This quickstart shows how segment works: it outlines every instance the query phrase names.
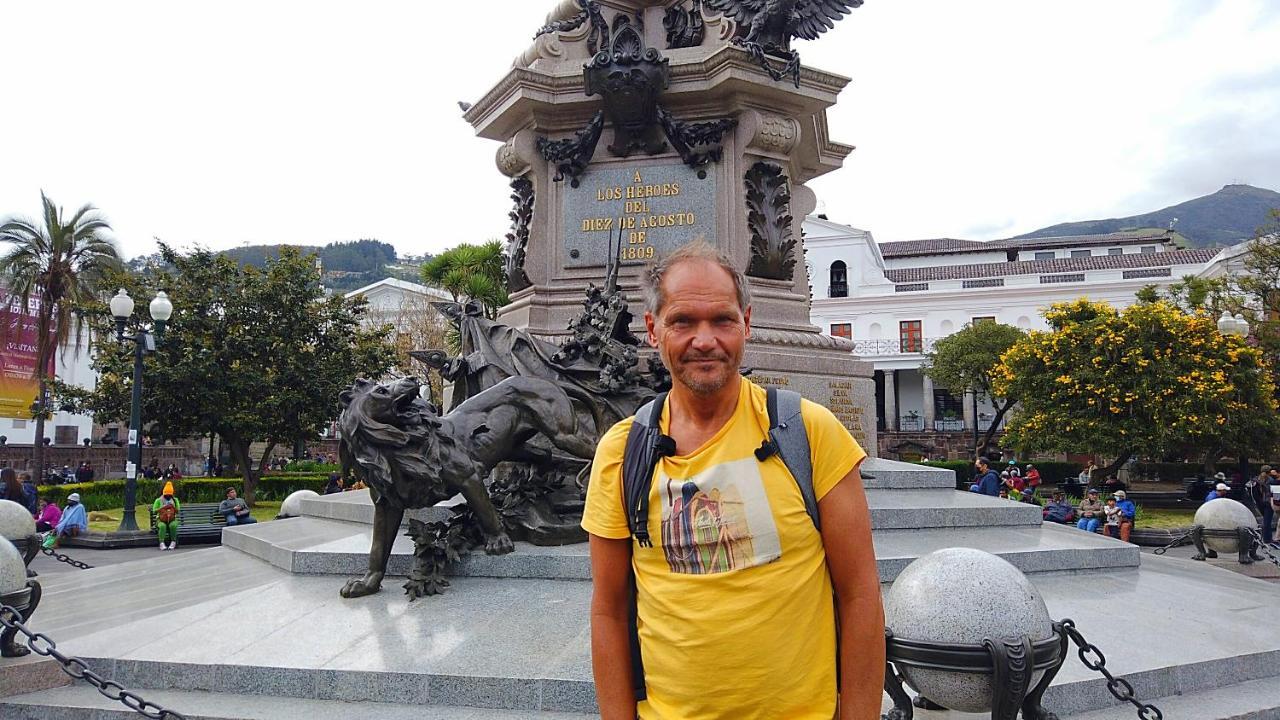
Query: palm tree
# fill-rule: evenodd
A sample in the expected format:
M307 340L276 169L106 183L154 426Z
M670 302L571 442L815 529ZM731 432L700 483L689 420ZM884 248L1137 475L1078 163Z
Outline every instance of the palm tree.
M440 287L453 295L455 301L472 299L480 301L485 307L486 315L491 319L496 318L497 311L508 302L506 287L506 273L501 242L494 240L481 245L462 244L444 252L422 266L421 273L425 282Z
M32 299L37 300L37 358L35 375L39 382L39 412L35 413L34 462L38 478L44 475L44 422L49 413L44 404L53 356L71 337L73 326L77 349L85 324L84 317L73 311L95 298L107 272L122 267L121 259L115 245L105 236L111 227L92 205L85 204L69 218L42 192L43 215L40 224L24 218L9 218L0 225L0 242L9 245L0 256L0 280L7 286L9 297L21 299L23 308L33 308Z

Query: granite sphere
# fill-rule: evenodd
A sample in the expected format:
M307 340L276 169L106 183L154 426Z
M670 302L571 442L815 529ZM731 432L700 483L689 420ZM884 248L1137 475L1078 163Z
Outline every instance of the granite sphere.
M0 536L12 541L26 538L36 533L36 527L34 519L25 506L9 500L0 500Z
M1231 531L1239 527L1257 528L1257 520L1251 511L1243 504L1230 498L1217 498L1201 505L1195 514L1193 523L1209 529ZM1204 539L1206 547L1221 553L1234 553L1240 550L1237 537L1214 537L1206 535Z
M317 498L321 496L314 491L305 489L293 492L283 501L280 510L279 517L296 517L301 516L301 502L305 499Z
M910 564L893 583L885 603L886 624L897 638L951 644L981 645L985 639L1016 640L1027 635L1035 643L1053 637L1053 624L1041 594L1016 567L995 555L972 548L947 548L922 556ZM990 712L992 689L991 676L902 667L901 671L910 685L926 698L949 709L966 712ZM1039 672L1033 676L1032 686L1038 682L1043 673Z
M7 539L0 537L0 595L11 593L25 587L27 582L27 572L23 558L14 545Z

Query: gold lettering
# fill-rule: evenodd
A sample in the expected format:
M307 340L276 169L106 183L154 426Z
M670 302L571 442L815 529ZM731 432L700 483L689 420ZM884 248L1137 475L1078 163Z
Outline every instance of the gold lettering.
M634 183L638 184L643 182L641 175L641 173L637 170L634 175Z
M608 231L613 228L613 218L590 218L582 220L582 232L597 232Z

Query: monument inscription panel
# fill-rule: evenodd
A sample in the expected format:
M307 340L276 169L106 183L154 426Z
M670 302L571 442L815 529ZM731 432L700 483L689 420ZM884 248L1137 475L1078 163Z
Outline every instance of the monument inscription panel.
M716 180L712 174L700 179L696 171L683 164L594 168L582 179L580 187L563 186L562 218L564 223L563 258L566 267L605 266L609 247L621 238L620 258L625 263L645 263L701 236L714 245L716 238Z

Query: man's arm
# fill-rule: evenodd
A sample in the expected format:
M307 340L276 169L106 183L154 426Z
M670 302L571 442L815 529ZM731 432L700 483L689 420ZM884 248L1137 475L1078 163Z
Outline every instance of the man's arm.
M611 539L589 535L593 591L591 606L591 639L593 672L602 720L633 720L636 716L636 703L633 691L629 626L630 604L631 539Z
M835 590L840 632L840 720L879 720L882 700L885 657L884 617L877 566L872 541L870 515L858 468L854 467L819 503L824 549Z

